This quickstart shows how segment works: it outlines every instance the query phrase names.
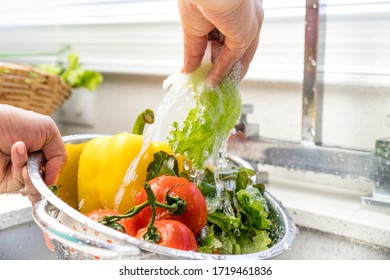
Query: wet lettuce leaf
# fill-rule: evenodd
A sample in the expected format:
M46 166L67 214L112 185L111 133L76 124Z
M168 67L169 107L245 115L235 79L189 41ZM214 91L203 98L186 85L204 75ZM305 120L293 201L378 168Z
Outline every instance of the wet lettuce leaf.
M203 65L189 76L189 85L192 89L195 95L195 106L189 110L185 119L182 123L176 122L173 123L173 129L168 137L168 141L175 153L183 154L192 161L195 168L200 169L204 167L206 161L217 157L222 145L226 140L240 117L242 104L241 96L237 80L233 74L227 77L217 86L212 88L206 85L206 76L210 69L210 65Z
M219 200L220 205L223 205L222 209L213 211L208 215L208 223L203 236L200 242L199 249L200 252L209 253L232 254L245 254L252 253L268 249L272 242L268 232L272 226L272 222L269 216L269 211L267 202L258 188L248 185L245 189L241 189L237 193L230 191L224 191L219 196L209 200L209 205L214 205ZM231 210L226 212L226 206Z
M243 207L240 209L242 213L245 213L246 218L251 226L251 227L259 230L264 229L269 230L272 224L270 219L268 219L268 215L269 211L267 203L265 199L261 194L258 189L251 186L248 186L245 190L241 190L237 192L237 199L240 204Z

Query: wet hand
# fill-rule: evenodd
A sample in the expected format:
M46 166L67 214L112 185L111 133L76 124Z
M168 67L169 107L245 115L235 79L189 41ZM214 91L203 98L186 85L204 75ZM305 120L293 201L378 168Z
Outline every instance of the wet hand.
M31 183L28 176L26 165L29 153L40 150L44 153L46 161L45 166L45 175L44 180L47 185L54 184L63 165L66 161L67 157L66 150L59 131L54 121L49 117L7 105L0 104L0 133L1 137L0 142L0 193L8 193L19 192L24 195L27 195L33 203L39 199L39 195Z
M208 39L210 32L214 35L212 49L212 59L214 66L207 78L209 84L216 85L229 73L235 64L239 62L241 67L240 72L240 80L244 77L254 56L258 46L260 33L264 15L261 2L260 0L219 0L212 1L204 0L179 0L179 9L182 21L184 46L184 63L182 71L185 73L190 73L198 68L201 62L207 46Z

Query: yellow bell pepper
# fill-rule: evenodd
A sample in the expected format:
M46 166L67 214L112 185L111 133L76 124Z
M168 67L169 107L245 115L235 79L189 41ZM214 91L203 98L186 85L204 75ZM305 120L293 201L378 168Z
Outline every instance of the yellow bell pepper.
M78 174L79 158L82 151L86 143L72 144L68 143L65 145L68 159L64 166L61 169L57 183L58 188L57 195L60 198L69 205L75 209L78 209L78 199L77 180Z
M152 142L139 158L139 155L143 146L143 138L142 134L146 123L150 124L154 122L154 114L152 110L148 109L139 115L136 120L131 134L126 132L120 133L113 136L103 136L92 139L86 144L81 153L78 164L77 183L78 210L83 213L87 213L102 208L107 208L120 211L125 212L135 205L135 196L139 193L146 183L147 169L149 165L154 159L154 154L160 151L165 152L170 155L174 155L168 143L169 142ZM184 171L189 175L191 163L180 155L175 155L178 162L179 174ZM123 186L123 182L127 172L131 164L136 158L138 160L133 177L127 185Z
M79 210L83 213L87 213L97 209L104 208L115 209L124 212L134 206L136 194L143 188L146 180L146 173L148 165L154 158L154 153L160 151L164 151L171 155L173 153L167 143L161 142L151 143L140 158L135 171L135 176L126 186L122 186L123 180L130 165L137 157L141 150L143 142L143 136L124 132L111 136L104 136L95 138L89 141L84 148L80 158L78 174L78 188ZM119 192L120 201L116 201L116 197Z

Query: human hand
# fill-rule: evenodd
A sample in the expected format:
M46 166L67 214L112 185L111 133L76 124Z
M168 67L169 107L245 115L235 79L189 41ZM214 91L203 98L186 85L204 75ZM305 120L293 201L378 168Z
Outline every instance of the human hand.
M46 161L45 166L45 175L44 180L47 185L55 184L61 168L67 159L66 150L59 131L55 123L50 117L4 104L0 104L0 193L10 193L19 191L23 195L27 195L33 204L40 199L40 195L33 186L28 176L26 165L29 153L40 150L44 153Z
M221 33L217 40L213 41L212 50L212 60L214 65L207 78L208 83L213 86L218 84L231 70L237 62L241 62L240 80L244 77L254 56L257 49L264 14L261 1L257 0L179 0L179 9L182 21L184 46L184 63L182 71L185 73L190 73L199 67L205 52L207 46L208 34L212 31L216 29Z

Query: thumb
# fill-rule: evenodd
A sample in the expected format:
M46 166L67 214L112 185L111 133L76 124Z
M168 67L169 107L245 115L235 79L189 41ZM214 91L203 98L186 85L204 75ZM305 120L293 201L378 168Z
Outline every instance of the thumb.
M26 146L24 142L20 141L18 141L13 144L11 148L12 178L12 187L14 191L16 191L21 188L24 184L23 181L24 183L22 172L23 167L26 165L27 159L28 158Z

